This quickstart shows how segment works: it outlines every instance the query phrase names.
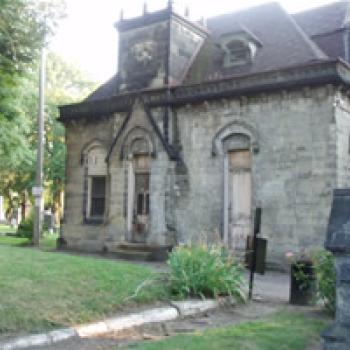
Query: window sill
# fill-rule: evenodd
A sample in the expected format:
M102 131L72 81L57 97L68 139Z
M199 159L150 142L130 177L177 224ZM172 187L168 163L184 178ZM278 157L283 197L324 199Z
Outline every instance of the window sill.
M103 224L104 220L101 216L101 218L97 217L94 217L96 218L85 218L84 220L84 224L87 225L99 225Z

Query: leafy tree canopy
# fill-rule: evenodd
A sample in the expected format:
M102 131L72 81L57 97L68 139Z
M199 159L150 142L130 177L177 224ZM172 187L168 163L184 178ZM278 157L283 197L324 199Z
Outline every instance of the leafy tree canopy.
M38 88L38 60L41 47L46 46L54 32L60 18L64 17L65 7L65 0L0 0L0 193L9 196L12 191L20 193L24 191L28 192L33 184L35 169L35 155L37 138ZM88 94L95 85L88 81L81 72L58 56L50 53L47 62L46 118L45 171L46 175L45 182L53 194L62 190L64 177L64 161L65 157L64 134L64 129L57 121L57 105L76 101Z

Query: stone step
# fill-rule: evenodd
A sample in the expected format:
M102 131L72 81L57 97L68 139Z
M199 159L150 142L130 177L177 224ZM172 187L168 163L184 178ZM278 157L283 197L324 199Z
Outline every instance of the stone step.
M168 256L168 252L171 251L172 246L156 245L150 245L143 243L130 243L126 242L124 243L112 243L106 246L106 253L119 258L127 259L132 260L155 261L166 261Z
M173 248L169 245L155 245L143 243L131 243L125 242L123 243L118 243L116 246L117 248L125 250L129 250L134 251L132 250L141 251L148 251L150 252L162 250L169 251Z
M151 261L152 259L152 254L151 252L139 251L134 250L134 251L119 249L109 249L107 254L116 258L134 261Z

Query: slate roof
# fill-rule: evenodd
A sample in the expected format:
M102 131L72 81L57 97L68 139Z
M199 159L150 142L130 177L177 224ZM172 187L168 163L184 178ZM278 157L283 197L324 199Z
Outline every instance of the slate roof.
M306 34L310 36L319 35L325 33L329 33L337 30L343 27L344 21L346 16L346 12L348 5L348 1L338 1L324 6L294 14L293 16L296 21L306 33Z
M117 94L119 82L118 75L115 75L106 82L99 87L86 98L86 101L91 101L98 100L110 97L116 94Z
M183 83L199 82L224 77L244 75L308 64L312 62L324 61L340 57L344 58L344 48L342 36L343 25L347 17L348 1L339 1L328 5L292 15L288 14L278 3L270 3L244 10L207 19L207 29L210 34L193 63ZM224 34L237 32L244 30L258 40L261 44L252 62L245 65L228 68L223 68L223 51L218 44L221 36ZM118 76L116 75L100 87L86 99L92 101L110 97L118 93Z
M339 57L345 59L345 51L343 37L343 31L349 19L347 18L349 5L349 2L345 1L339 1L334 3L314 9L299 13L294 14L293 16L296 21L305 32L329 57L334 59Z
M251 64L225 69L222 64L224 52L216 52L216 57L213 57L214 62L210 65L205 73L204 80L214 78L236 75L260 72L304 64L312 61L323 60L328 58L310 39L297 24L291 15L290 15L277 3L270 3L233 13L207 19L207 27L212 36L214 42L218 43L222 34L238 32L241 28L245 28L260 40L262 44L253 60ZM193 81L191 71L187 81ZM197 69L192 67L192 71Z

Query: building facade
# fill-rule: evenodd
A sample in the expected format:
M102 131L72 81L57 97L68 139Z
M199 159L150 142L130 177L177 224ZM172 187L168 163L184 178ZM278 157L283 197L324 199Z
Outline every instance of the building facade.
M70 249L94 251L111 251L123 243L160 246L194 242L221 242L231 249L242 251L251 232L255 208L262 208L261 235L268 239L268 262L280 264L285 252L318 249L324 242L333 188L350 186L350 111L348 87L350 80L349 60L350 34L348 27L348 2L340 1L324 7L293 15L288 14L275 2L235 13L208 19L205 23L194 23L174 12L170 3L166 9L131 19L120 19L116 26L119 32L119 68L115 76L80 103L60 107L60 118L66 129L67 157L66 200L61 241Z

